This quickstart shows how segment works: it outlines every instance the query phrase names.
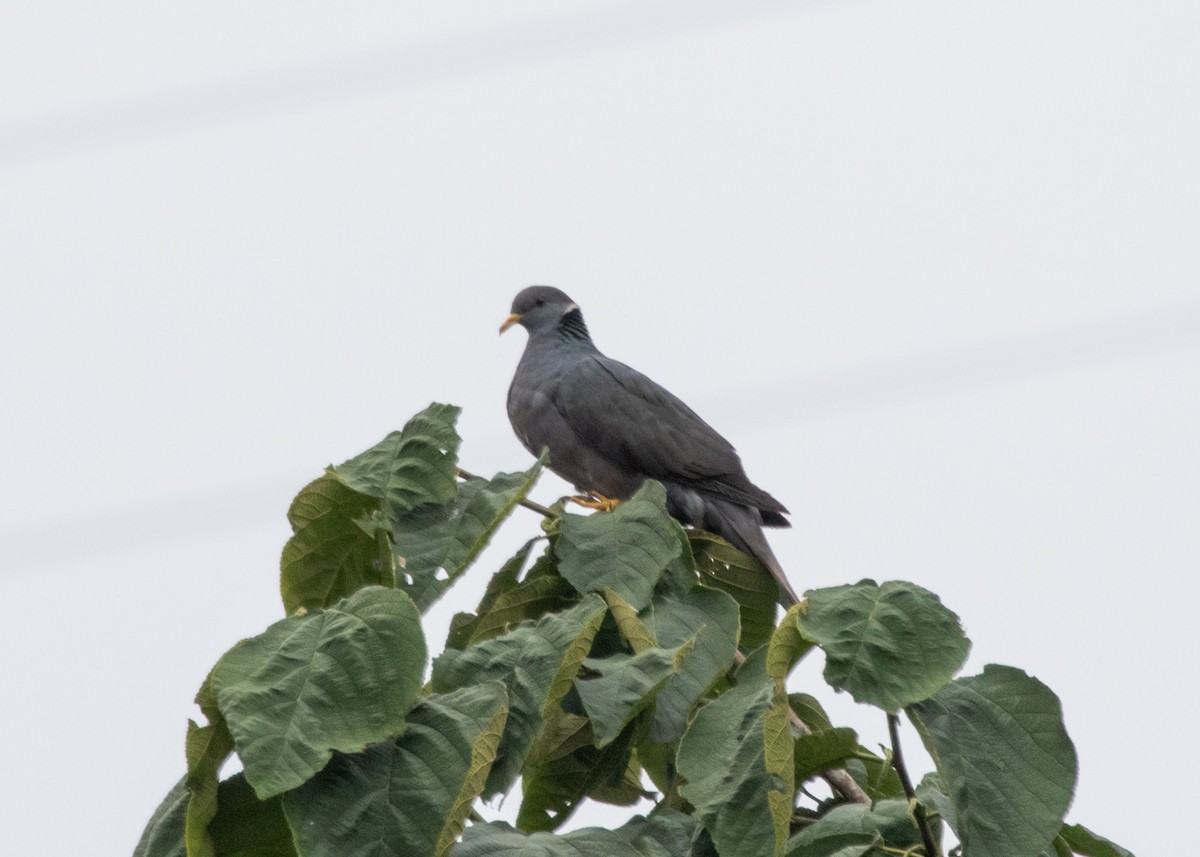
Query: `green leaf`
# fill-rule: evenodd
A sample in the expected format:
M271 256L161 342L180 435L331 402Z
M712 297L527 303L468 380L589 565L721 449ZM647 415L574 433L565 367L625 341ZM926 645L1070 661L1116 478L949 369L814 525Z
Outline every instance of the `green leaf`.
M833 687L849 691L857 702L872 704L890 712L930 696L954 676L964 663L970 645L962 630L957 616L943 606L936 595L914 584L894 580L880 585L867 579L859 583L806 592L807 610L800 616L800 629L805 636L821 645L826 655L825 680Z
M500 473L491 480L477 478L461 483L456 501L440 505L424 505L400 516L393 527L394 549L398 557L396 576L397 586L410 595L421 610L425 611L469 568L503 522L534 485L541 472L542 464L541 459L527 472Z
M788 609L771 637L767 654L767 671L781 686L797 662L813 647L813 643L801 634L799 616L806 605L797 602Z
M462 841L453 853L453 857L680 857L691 853L691 844L695 831L694 821L688 816L669 810L659 810L647 817L636 816L617 830L587 828L560 835L538 832L526 835L503 823L496 822L472 825L465 833Z
M803 782L834 768L842 766L846 760L855 756L859 747L856 732L850 728L838 728L802 734L795 739L794 764L796 782Z
M584 672L575 678L575 685L585 710L591 720L596 746L601 747L612 741L635 716L652 704L657 693L671 676L694 642L694 638L676 650L652 648L633 655L615 654L603 659L588 658L584 662Z
M647 481L632 498L620 504L614 511L583 516L567 514L561 519L559 536L554 544L559 563L559 573L581 593L611 590L639 610L647 605L664 570L681 554L682 545L676 531L679 525L668 515L665 505L665 489L657 482Z
M740 645L743 651L752 651L768 642L774 630L779 588L767 569L755 558L738 550L721 538L703 531L689 530L688 536L697 567L703 582L732 596L740 607Z
M380 500L386 520L393 523L403 514L425 504L446 504L457 497L456 461L461 440L454 427L461 410L454 406L434 403L410 419L401 431L392 433L372 448L332 469L333 473L355 492Z
M189 719L185 747L187 766L185 781L189 797L185 813L185 841L189 857L215 857L214 846L208 827L218 811L218 777L220 769L234 749L234 743L223 717L218 709L209 674L195 699L209 723L202 727Z
M185 814L189 798L185 779L180 779L172 788L151 816L133 852L133 857L186 857L185 837Z
M857 804L845 804L834 807L813 824L802 830L788 842L787 857L824 857L837 854L865 854L872 848L882 844L901 852L921 844L920 834L908 813L907 802L903 800L882 800L873 805Z
M281 559L281 594L285 609L289 615L302 608L315 609L324 608L368 585L394 586L394 561L391 554L389 537L378 521L379 500L354 491L334 475L325 475L302 488L287 513L294 533L284 547Z
M1012 667L987 665L981 675L954 680L929 699L908 708L937 767L955 809L958 836L970 857L1020 857L1044 851L1059 831L1075 787L1077 766L1075 750L1063 725L1061 707L1056 696L1041 682Z
M222 657L212 672L212 686L243 763L247 778L263 799L299 786L324 767L334 750L350 752L395 735L403 729L405 714L420 690L427 654L417 609L407 594L371 586L326 610L283 619L258 636L240 643Z
M889 759L878 757L860 746L858 757L846 760L845 769L873 801L903 797L905 793L899 777Z
M1060 835L1066 842L1073 852L1084 857L1133 857L1131 852L1122 847L1078 824L1063 825Z
M292 832L284 817L281 800L278 796L263 801L258 798L242 774L238 773L221 783L218 792L219 811L210 826L216 854L220 857L295 857L296 853Z
M677 757L678 771L687 782L678 790L692 804L722 857L758 857L783 854L794 799L792 747L785 697L778 691L775 681L764 672L765 652L760 648L739 670L737 684L722 696L698 709L680 743Z
M816 698L809 694L803 693L794 693L789 695L789 704L801 721L815 731L822 731L834 728L827 714Z
M566 713L556 721L554 736L548 736L547 750L536 766L527 765L522 774L523 797L516 824L522 831L551 830L563 825L586 796L608 803L624 806L632 805L645 795L640 783L637 766L631 760L632 737L638 729L637 722L628 726L612 741L600 749L595 745L590 722L586 717Z
M403 736L353 755L338 754L320 774L284 797L284 809L304 857L363 857L380 854L404 855L408 857L443 857L461 833L472 804L478 796L496 752L508 710L506 689L498 681L424 698L411 709Z
M525 623L503 635L477 643L464 650L447 650L434 661L431 685L435 692L445 692L494 680L502 681L508 689L510 710L496 760L489 775L483 794L486 799L506 790L518 775L535 741L561 714L561 700L570 688L606 612L603 600L594 594L563 613L546 615L535 623Z
M739 612L737 603L725 592L696 585L682 597L660 591L641 615L642 624L662 648L675 649L694 637L695 643L657 697L649 738L655 742L676 742L683 735L689 717L697 702L732 665L739 639Z

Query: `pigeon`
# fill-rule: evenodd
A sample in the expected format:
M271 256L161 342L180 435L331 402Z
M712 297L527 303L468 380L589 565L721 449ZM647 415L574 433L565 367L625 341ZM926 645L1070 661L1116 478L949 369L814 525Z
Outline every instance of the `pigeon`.
M733 446L677 397L640 372L601 353L593 342L578 305L561 290L548 286L531 286L518 293L500 333L519 323L529 335L508 392L507 411L516 436L534 456L549 450L548 467L586 496L572 499L592 508L609 509L632 496L647 479L658 480L666 490L668 512L680 523L716 534L740 550L756 557L771 572L780 589L779 601L787 606L799 600L763 534L763 527L789 527L784 505L749 480Z

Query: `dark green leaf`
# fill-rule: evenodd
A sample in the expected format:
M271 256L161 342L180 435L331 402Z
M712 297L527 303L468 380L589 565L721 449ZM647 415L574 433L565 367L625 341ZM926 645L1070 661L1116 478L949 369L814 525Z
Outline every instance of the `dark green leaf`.
M366 857L383 853L408 857L443 857L453 845L479 792L496 752L507 711L507 695L502 683L489 682L445 694L437 694L424 698L411 709L403 736L352 755L338 754L320 774L284 797L284 808L304 857Z
M1077 771L1075 751L1063 725L1061 707L1056 696L1041 682L1012 667L988 665L981 675L954 680L929 699L908 708L932 756L956 811L957 833L970 857L1023 857L1044 851L1058 832L1074 791Z
M423 612L435 602L471 565L506 518L537 481L543 465L539 460L528 472L500 473L491 480L477 478L461 483L456 501L440 505L425 504L400 516L393 527L394 547L397 557L396 581L399 588L408 593Z
M333 751L351 752L401 732L405 714L419 692L426 662L426 650L417 609L407 594L393 590L370 586L329 609L279 621L262 634L238 644L222 657L212 672L212 685L250 782L263 799L301 785L326 764Z
M1133 857L1132 853L1126 849L1094 833L1082 825L1073 824L1063 826L1060 834L1074 853L1088 857Z
M446 504L457 497L456 463L460 439L454 427L461 408L435 403L416 415L398 432L393 432L377 445L331 470L352 489L380 501L386 521L394 522L405 513L425 504Z
M649 740L657 742L675 742L682 736L689 716L696 703L732 664L737 648L739 632L739 613L737 603L726 593L703 586L695 586L682 597L659 591L639 618L661 648L675 649L694 637L695 644L657 696Z
M834 728L828 716L821 705L812 695L804 693L789 694L789 703L792 709L805 724L815 731L824 731Z
M697 711L680 743L677 760L679 772L686 781L679 793L695 806L698 819L703 823L722 857L758 857L782 853L787 838L793 799L793 774L792 745L785 698L765 671L765 653L761 648L739 669L737 685Z
M285 609L289 615L302 608L315 609L326 607L368 585L394 586L394 572L389 537L378 520L379 500L354 491L334 475L325 475L306 486L295 498L288 513L294 533L284 547L281 559L281 594Z
M852 728L838 728L802 734L795 739L794 760L796 782L803 782L836 767L841 767L847 759L856 755L859 746L856 733Z
M595 747L589 719L568 713L556 721L554 735L546 742L548 748L542 760L534 767L527 765L522 774L523 797L516 824L522 831L552 830L562 825L586 797L621 806L632 805L644 796L636 766L631 759L631 740L639 725L631 724L615 739L602 748Z
M180 779L172 788L154 812L146 826L133 853L133 857L186 857L186 848L184 839L185 815L188 800L188 794L185 779Z
M295 857L296 853L292 833L284 817L280 798L276 796L265 801L259 800L242 774L238 773L221 783L218 793L219 810L210 827L216 855L220 857Z
M837 853L840 847L882 844L903 851L922 843L920 833L908 813L907 801L903 800L880 800L873 805L857 804L845 804L832 808L814 824L804 829L790 840L788 846L788 857L816 857L820 855Z
M755 558L738 550L721 538L702 531L688 530L688 536L697 567L703 582L725 592L734 598L740 609L740 645L743 651L751 651L768 642L774 630L779 588L767 569Z
M497 822L472 825L466 832L461 843L453 853L453 857L684 857L689 854L695 830L693 819L680 813L667 810L657 811L648 817L637 816L616 830L587 828L560 835L538 832L526 835L506 824Z
M601 748L613 740L633 717L653 703L655 696L671 676L694 642L694 637L677 650L651 648L633 655L617 654L601 659L589 658L584 661L584 671L575 680L575 686L591 722L596 746Z
M496 761L492 768L483 795L487 798L506 790L518 775L535 740L561 713L561 700L570 688L606 612L604 601L594 594L564 613L547 615L535 623L525 623L503 635L477 643L464 650L448 650L435 660L432 677L433 691L444 692L499 679L508 688L510 711Z
M970 645L962 631L957 616L943 606L936 595L914 584L894 580L880 586L867 579L859 583L806 592L807 610L799 617L802 634L820 644L826 655L825 678L833 687L849 691L856 701L875 705L889 712L930 696L955 675L965 660Z
M614 511L586 516L565 514L560 523L560 531L554 547L559 563L559 573L582 593L611 589L640 611L647 605L664 570L681 554L682 545L676 531L677 525L665 509L665 491L659 483L648 481L632 498L620 504Z

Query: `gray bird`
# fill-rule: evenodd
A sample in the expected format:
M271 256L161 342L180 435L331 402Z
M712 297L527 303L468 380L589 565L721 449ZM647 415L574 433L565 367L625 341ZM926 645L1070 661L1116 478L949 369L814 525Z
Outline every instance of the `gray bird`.
M668 512L681 523L716 533L741 550L758 558L770 571L780 587L780 599L786 606L799 600L763 534L763 527L789 527L784 505L749 481L734 447L673 394L631 367L605 356L594 345L579 308L564 292L550 286L532 286L518 293L500 333L518 323L528 331L528 340L508 393L507 410L516 435L534 456L549 447L549 468L589 497L576 500L593 508L609 509L633 495L647 478L661 482L666 488Z

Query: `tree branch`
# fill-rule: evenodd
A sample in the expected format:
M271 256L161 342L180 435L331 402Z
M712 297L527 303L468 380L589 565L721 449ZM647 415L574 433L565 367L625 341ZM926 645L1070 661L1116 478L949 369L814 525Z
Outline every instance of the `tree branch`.
M554 519L561 516L549 508L524 498L517 502L524 507L540 514L549 519ZM466 480L479 479L484 478L477 475L456 467L456 473L459 478Z
M892 746L892 764L897 773L910 806L912 810L912 814L921 835L927 857L940 857L940 852L936 844L923 806L918 800L903 758L899 736L899 716L888 712L887 717L889 734Z

